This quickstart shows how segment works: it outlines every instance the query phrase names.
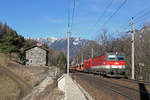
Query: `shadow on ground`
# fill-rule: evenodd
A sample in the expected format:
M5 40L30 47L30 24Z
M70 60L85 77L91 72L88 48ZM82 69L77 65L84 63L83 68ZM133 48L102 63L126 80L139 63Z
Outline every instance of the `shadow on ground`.
M150 100L150 96L146 88L145 89L145 85L143 83L139 83L140 96L140 100Z

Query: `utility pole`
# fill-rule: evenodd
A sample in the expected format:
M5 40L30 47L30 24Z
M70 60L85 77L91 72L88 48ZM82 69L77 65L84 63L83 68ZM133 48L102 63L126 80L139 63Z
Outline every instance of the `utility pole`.
M82 64L83 62L83 52L81 58L82 56L81 60L82 58Z
M77 57L77 65L78 63L78 55Z
M135 35L134 26L134 17L132 17L131 26L132 24L132 32L131 30L132 36L132 80L135 80L135 75L134 77L135 73L134 70L135 72L134 62L134 33Z
M93 58L93 47L92 49L92 53L91 57Z
M67 42L68 40L67 44L68 42L67 47L67 74L69 74L69 43L70 35L70 31L69 26L67 32L68 38Z

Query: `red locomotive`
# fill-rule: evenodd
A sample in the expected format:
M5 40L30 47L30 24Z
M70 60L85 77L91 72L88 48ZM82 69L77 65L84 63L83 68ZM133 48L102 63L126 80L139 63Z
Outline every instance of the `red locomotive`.
M126 64L125 59L125 55L123 53L119 53L117 52L115 53L107 53L103 54L103 55L88 59L89 60L85 60L83 64L79 64L78 66L75 66L77 71L82 71L91 73L95 73L104 75L112 77L124 77L125 75L125 66Z

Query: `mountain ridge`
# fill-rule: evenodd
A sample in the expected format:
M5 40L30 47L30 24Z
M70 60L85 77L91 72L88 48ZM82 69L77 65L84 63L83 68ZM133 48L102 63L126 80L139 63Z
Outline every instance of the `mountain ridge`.
M66 56L67 52L67 38L60 38L50 37L48 38L38 38L32 39L39 42L40 42L40 43L48 45L48 47L54 50L60 51L64 53ZM78 37L71 37L70 40L70 55L71 57L75 57L77 53L78 52L84 48L84 46L88 44L94 40L83 39Z

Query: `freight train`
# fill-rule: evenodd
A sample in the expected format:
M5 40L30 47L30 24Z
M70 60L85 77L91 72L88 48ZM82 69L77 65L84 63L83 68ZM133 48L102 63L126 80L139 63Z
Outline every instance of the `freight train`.
M111 77L124 77L125 75L125 70L126 66L125 55L122 53L114 52L110 52L112 53L106 53L100 56L95 57L85 60L84 61L82 64L78 64L73 66L70 66L70 71L77 71L90 73L94 73L103 75Z

